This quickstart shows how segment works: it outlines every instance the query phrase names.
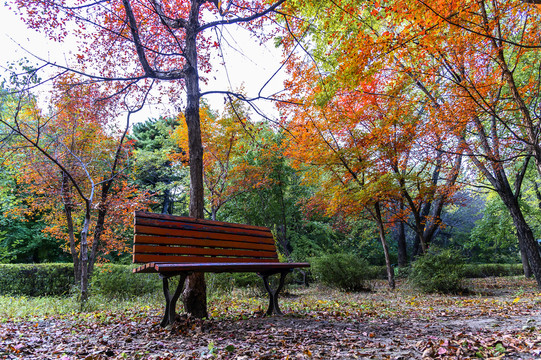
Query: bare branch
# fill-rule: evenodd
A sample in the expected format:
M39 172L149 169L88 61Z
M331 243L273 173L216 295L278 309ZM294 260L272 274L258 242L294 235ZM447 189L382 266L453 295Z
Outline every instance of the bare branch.
M200 32L206 29L221 25L225 25L243 23L249 22L264 16L274 11L282 4L287 0L280 0L275 3L265 10L260 12L254 13L253 15L246 17L242 17L233 19L216 21L205 24L199 27L196 32Z

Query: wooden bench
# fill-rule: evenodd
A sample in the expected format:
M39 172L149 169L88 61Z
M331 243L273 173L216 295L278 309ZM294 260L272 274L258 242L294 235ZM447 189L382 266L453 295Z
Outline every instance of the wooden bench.
M278 295L284 284L285 276L295 268L309 267L309 263L279 263L273 236L269 228L175 216L140 212L135 212L135 231L133 251L133 263L144 263L132 272L136 273L158 273L162 279L166 305L164 317L161 323L164 327L174 322L176 317L175 306L183 288L186 277L192 272L256 272L263 280L265 288L269 295L269 304L266 315L282 314L278 304ZM179 283L173 295L170 294L168 279L174 276L179 276ZM280 274L280 281L276 289L271 289L268 278L274 274Z

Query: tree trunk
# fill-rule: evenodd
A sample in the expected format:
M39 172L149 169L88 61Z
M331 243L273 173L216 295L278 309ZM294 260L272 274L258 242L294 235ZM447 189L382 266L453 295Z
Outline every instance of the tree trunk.
M79 258L76 247L74 232L73 220L72 216L71 205L69 204L64 204L64 208L67 222L67 227L70 246L70 252L72 257L74 268L74 275L76 284L80 283L81 279L81 275L79 262Z
M375 217L377 224L381 243L383 247L387 274L389 287L392 289L395 289L394 271L391 264L388 246L386 241L383 220L381 215L380 206L377 201L374 206L375 210Z
M191 217L204 219L204 194L203 171L203 149L201 137L199 107L200 93L199 87L197 41L197 33L199 25L199 1L192 1L188 22L186 26L186 34L185 53L186 59L185 74L185 80L187 95L185 118L188 130L190 178L190 198L189 213ZM182 298L186 313L197 318L208 318L206 296L206 286L203 273L195 273L187 277Z
M541 257L539 252L537 243L534 237L531 229L527 223L523 215L516 197L512 195L510 188L508 192L499 192L500 195L504 203L510 212L512 219L517 231L517 235L521 252L526 254L527 260L531 269L531 271L535 277L537 282L538 288L541 289Z
M162 208L162 214L172 214L172 209L170 196L170 191L169 189L165 189L164 192L164 198Z
M211 208L211 219L214 221L216 221L217 217L217 210L219 210L215 207L217 206L212 205Z
M282 161L280 164L280 168L278 172L280 200L281 215L282 219L282 224L277 227L277 233L279 242L286 258L290 258L291 253L293 249L289 243L287 233L287 218L283 186L284 188L284 183L282 180Z
M72 212L72 201L70 191L70 181L66 173L62 170L62 188L61 188L65 214L66 218L70 250L74 267L74 271L75 283L79 284L81 280L81 276L79 262L79 256L77 252L76 245L76 241L74 233L73 219Z
M103 232L105 219L107 212L107 210L104 205L103 208L100 204L100 207L97 218L95 227L91 251L88 265L88 269L89 279L92 276L95 263L97 259L97 256L100 244L101 236Z
M416 232L415 236L412 254L413 258L415 258L421 255L422 255L421 243L419 235Z
M397 226L397 242L398 248L397 246L398 254L398 266L401 267L406 267L408 263L407 254L407 246L405 232L405 225L403 221L399 221L398 225Z
M521 260L522 263L524 276L527 278L531 278L533 275L532 270L529 263L527 255L527 252L523 245L523 242L519 240L519 246L520 250Z
M88 266L88 243L87 241L89 230L91 215L90 203L87 202L85 205L86 208L84 221L82 230L80 236L81 236L80 243L80 259L79 266L80 264L81 281L80 283L81 287L80 291L81 297L81 308L88 299L88 285L89 281Z

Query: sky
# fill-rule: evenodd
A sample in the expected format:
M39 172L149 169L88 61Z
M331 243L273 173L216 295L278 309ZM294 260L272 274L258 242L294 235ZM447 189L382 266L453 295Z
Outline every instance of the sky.
M259 90L279 68L281 55L280 50L273 47L272 43L261 45L249 36L247 31L236 28L230 35L226 34L228 46L223 42L222 48L226 61L224 66L217 60L210 77L208 85L201 84L201 91L216 90L228 90L230 86L234 89L244 86L248 96L254 96L258 94ZM75 51L75 41L69 40L62 44L56 43L48 40L38 33L26 27L23 21L3 4L0 8L0 69L5 69L8 63L15 62L24 57L34 62L34 55L50 61L65 64L73 56L72 52ZM150 117L158 117L162 114L163 109L147 107L135 116L135 121L143 121ZM265 89L264 95L269 95L281 90L285 75L282 71ZM223 95L210 95L205 98L213 109L220 111L224 103ZM256 104L270 117L277 116L273 104L267 101L261 101ZM41 91L47 94L47 89Z

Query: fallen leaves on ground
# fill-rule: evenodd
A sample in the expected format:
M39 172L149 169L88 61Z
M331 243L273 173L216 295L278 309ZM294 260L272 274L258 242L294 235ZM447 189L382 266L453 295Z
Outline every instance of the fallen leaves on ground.
M280 302L288 315L280 317L262 317L265 299L244 296L238 294L222 296L210 302L209 309L214 318L208 320L198 320L182 317L174 326L164 329L159 327L161 308L148 306L117 312L102 311L69 315L57 315L28 320L20 318L4 319L0 326L0 359L84 359L88 360L115 359L367 359L535 359L541 357L541 313L539 309L541 296L532 281L484 279L473 280L470 286L479 290L470 294L457 296L422 295L406 289L391 292L380 286L371 293L346 294L327 289L312 288L294 291L294 296L283 297Z

